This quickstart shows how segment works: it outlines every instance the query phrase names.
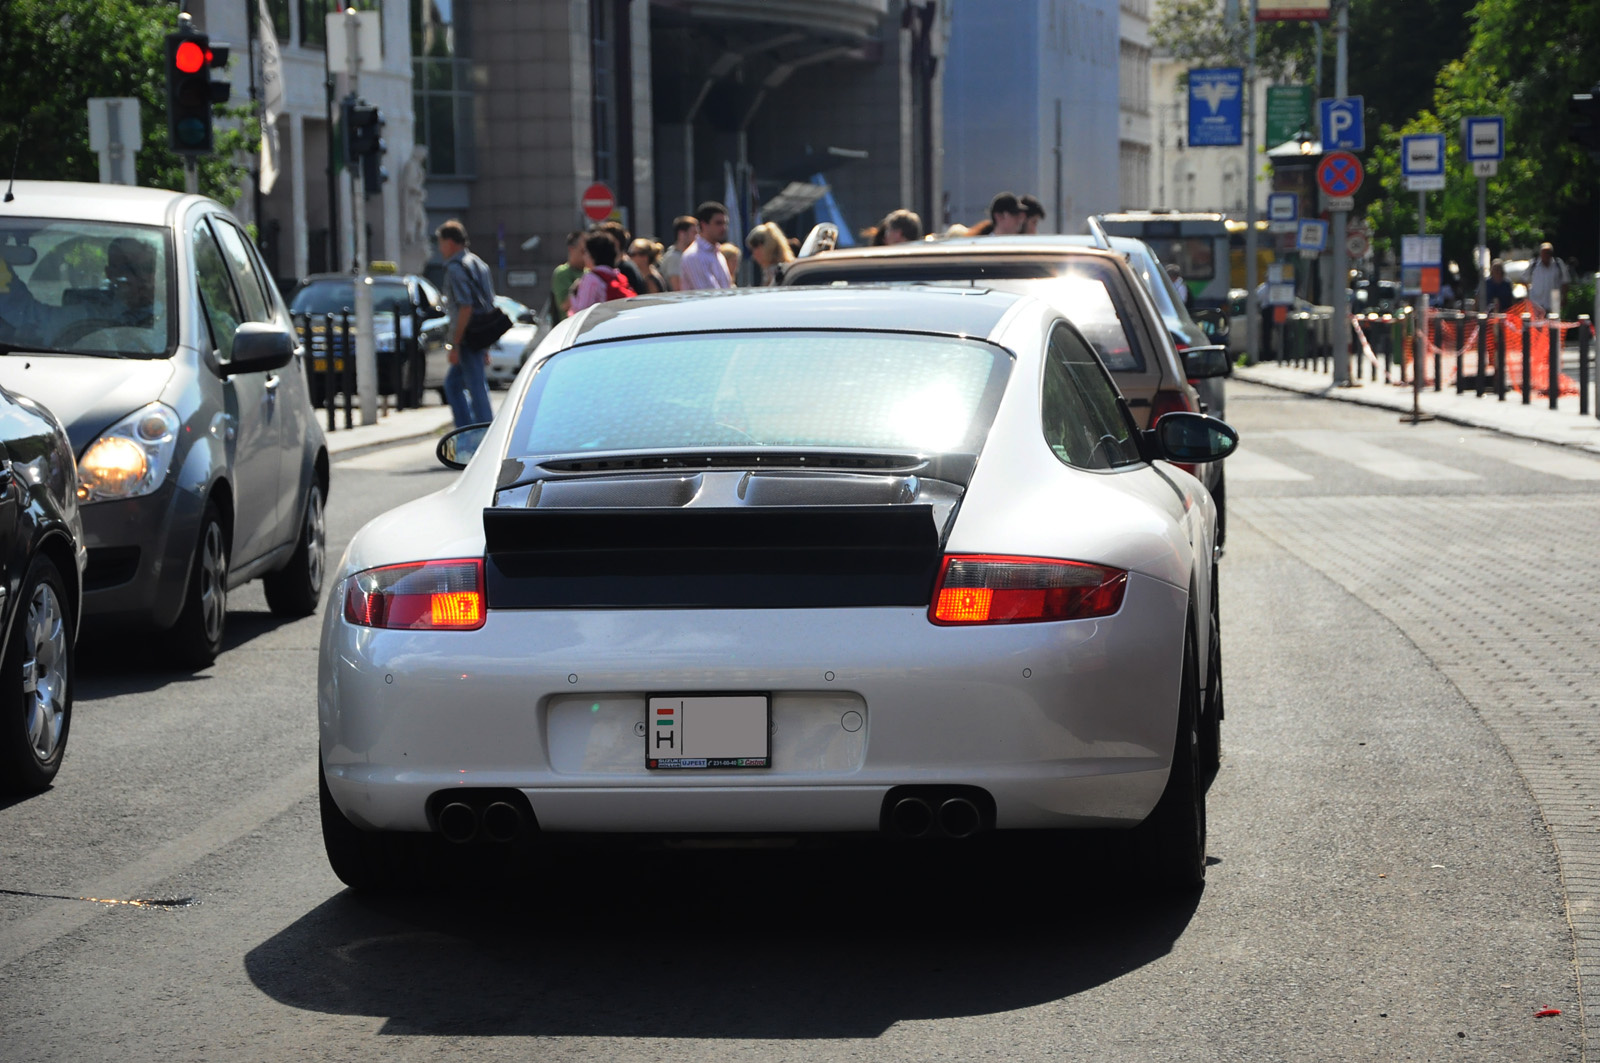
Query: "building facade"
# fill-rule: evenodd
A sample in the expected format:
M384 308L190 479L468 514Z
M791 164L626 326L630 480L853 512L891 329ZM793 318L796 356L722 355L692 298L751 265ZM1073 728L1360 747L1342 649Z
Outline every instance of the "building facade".
M1086 215L1116 210L1122 203L1119 187L1119 13L1116 0L953 0L944 87L946 218L969 226L987 218L988 203L996 192L1032 193L1045 205L1048 216L1040 231L1082 233Z
M1151 0L1119 0L1119 53L1118 57L1119 105L1119 197L1122 210L1147 209L1153 205L1150 194L1154 126L1151 113L1152 59L1149 17Z

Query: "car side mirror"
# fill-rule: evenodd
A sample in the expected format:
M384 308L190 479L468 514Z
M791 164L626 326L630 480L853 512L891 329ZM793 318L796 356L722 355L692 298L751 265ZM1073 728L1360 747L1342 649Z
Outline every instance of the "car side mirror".
M1221 342L1229 336L1230 326L1227 315L1219 308L1208 307L1191 310L1191 316L1211 340Z
M271 324L260 322L244 322L236 328L230 359L219 368L224 377L248 373L269 371L282 368L292 360L294 351L293 339L287 331Z
M1226 348L1218 345L1189 348L1181 352L1186 377L1190 380L1209 379L1228 375L1231 369Z
M490 426L486 424L477 424L459 428L449 433L442 438L436 448L436 456L441 463L448 468L457 470L464 469L482 443Z
M1187 464L1203 464L1224 459L1237 448L1239 437L1237 431L1221 420L1200 414L1184 412L1163 414L1149 433L1153 437L1158 456L1170 461Z

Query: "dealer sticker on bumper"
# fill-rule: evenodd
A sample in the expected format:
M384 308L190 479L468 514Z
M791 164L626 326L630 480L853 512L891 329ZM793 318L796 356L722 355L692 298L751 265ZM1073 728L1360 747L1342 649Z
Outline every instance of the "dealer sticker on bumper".
M648 769L764 768L770 766L770 701L767 695L700 695L694 696L654 695L647 698L646 763Z

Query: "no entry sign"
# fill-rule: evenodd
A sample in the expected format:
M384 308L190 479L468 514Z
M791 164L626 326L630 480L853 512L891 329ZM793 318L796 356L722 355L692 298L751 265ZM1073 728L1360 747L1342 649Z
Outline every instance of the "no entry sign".
M1353 195L1360 186L1364 176L1362 165L1356 156L1346 151L1335 151L1326 155L1318 166L1316 173L1319 186L1328 197L1347 197Z
M588 219L598 222L607 219L617 206L615 194L609 186L601 182L596 182L588 187L582 194L580 202L583 212Z

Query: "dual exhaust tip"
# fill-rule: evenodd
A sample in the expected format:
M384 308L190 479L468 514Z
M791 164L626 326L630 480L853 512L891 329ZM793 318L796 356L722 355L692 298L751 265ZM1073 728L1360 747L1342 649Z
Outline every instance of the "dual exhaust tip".
M436 817L440 834L452 843L465 844L481 839L497 843L506 843L514 840L523 832L525 815L515 802L494 799L480 809L467 801L453 800L441 806Z
M992 801L986 800L987 794L945 793L930 791L890 795L886 802L885 831L898 838L917 839L936 837L963 839L972 837L993 823Z

